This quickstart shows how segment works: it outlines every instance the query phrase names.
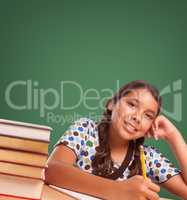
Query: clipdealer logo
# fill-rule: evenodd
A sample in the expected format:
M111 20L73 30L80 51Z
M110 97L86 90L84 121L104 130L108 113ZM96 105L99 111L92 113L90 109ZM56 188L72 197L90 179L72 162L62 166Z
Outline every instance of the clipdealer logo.
M12 82L7 85L4 96L7 104L11 109L22 111L23 110L38 110L40 117L47 117L49 123L50 118L53 122L60 123L60 116L55 115L54 111L57 107L61 111L73 111L80 106L83 105L85 109L86 109L93 114L93 112L99 109L104 109L104 105L107 99L111 98L114 92L111 88L106 88L99 90L93 88L89 88L83 91L83 87L78 83L74 81L61 81L59 90L53 88L49 88L45 89L39 87L39 82L30 80L18 80ZM183 80L179 79L167 85L160 90L160 94L163 98L166 95L170 95L173 103L171 112L162 107L161 109L162 113L176 121L180 122L182 119L182 81ZM73 97L77 102L72 105L65 105L64 97L69 93L72 93L73 89L79 92L79 96ZM16 95L13 95L17 89L24 93L25 98L23 105L16 103ZM116 87L115 91L118 91L120 87L119 80L116 80ZM48 98L52 95L53 101L49 103ZM96 102L96 107L90 104L94 101ZM65 121L64 116L63 117L63 121Z
M82 104L87 110L91 111L95 111L99 109L99 108L104 109L104 105L105 101L113 95L113 90L109 88L105 88L100 91L94 88L89 88L83 91L83 87L78 83L74 81L61 81L59 90L52 88L42 89L44 88L39 88L39 82L30 80L18 80L8 84L5 91L5 100L8 106L13 109L21 111L22 110L39 110L40 117L45 117L47 113L49 117L53 113L48 111L52 111L57 108L64 111L69 110L74 110ZM26 93L26 97L24 100L25 103L21 105L22 104L15 103L15 95L12 94L18 89ZM64 98L67 93L68 97L70 93L76 101L74 104L70 105L65 104ZM74 90L80 94L76 97L71 94ZM53 98L53 102L49 104L48 100L49 96ZM117 79L116 86L116 90L120 89L119 88L119 82ZM98 102L96 106L90 105L92 101Z

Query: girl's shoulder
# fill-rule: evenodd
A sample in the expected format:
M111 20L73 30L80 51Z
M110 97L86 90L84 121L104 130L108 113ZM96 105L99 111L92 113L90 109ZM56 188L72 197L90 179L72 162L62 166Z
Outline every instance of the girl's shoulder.
M143 145L144 147L144 153L146 158L163 158L164 156L163 155L158 148L151 146L147 145Z
M80 118L74 121L69 127L67 131L76 131L80 133L84 134L86 133L87 135L94 136L96 137L98 133L98 131L97 127L98 123L95 121L91 119L86 117L81 117L83 118Z
M75 151L76 153L76 155L80 155L83 149L88 146L89 148L97 146L99 141L98 137L97 124L94 120L87 118L83 117L85 118L80 118L73 121L69 127L60 138L54 147L60 144L63 144L69 147Z
M153 146L143 144L145 145L143 145L144 147L144 152L146 153L151 152L160 153L160 150L157 148Z
M150 146L144 145L144 151L146 162L146 167L147 175L156 183L161 183L166 181L173 176L178 174L180 173L180 169L179 171L166 156L161 153L159 149L152 146Z
M85 127L89 127L89 126L93 128L97 125L97 122L92 119L86 117L82 117L80 118L75 120L72 124L72 125Z
M151 163L151 165L155 165L159 168L161 165L162 164L166 166L166 165L170 165L173 166L173 165L169 159L161 152L160 151L159 149L152 146L150 146L144 145L144 151L145 157L147 162Z

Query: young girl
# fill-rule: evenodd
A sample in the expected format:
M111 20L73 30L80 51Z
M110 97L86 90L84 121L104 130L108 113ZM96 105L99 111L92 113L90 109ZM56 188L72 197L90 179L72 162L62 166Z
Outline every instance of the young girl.
M187 199L187 146L182 136L177 128L163 115L159 115L161 104L161 98L155 88L144 81L134 81L121 88L106 104L106 109L100 122L97 123L90 119L82 118L74 122L57 143L48 161L48 167L46 171L46 183L97 197L102 199L111 200L154 200L159 199L158 193L160 189L158 185L162 186L172 193L184 199ZM180 171L173 166L168 159L163 156L158 150L150 146L144 146L144 150L146 166L147 178L143 178L140 159L140 145L142 145L145 137L153 137L156 139L163 139L168 142L180 166Z

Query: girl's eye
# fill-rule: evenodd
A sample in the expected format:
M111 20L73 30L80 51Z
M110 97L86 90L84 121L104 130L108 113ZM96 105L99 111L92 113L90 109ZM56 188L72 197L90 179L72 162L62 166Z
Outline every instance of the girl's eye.
M148 114L146 114L146 116L148 119L153 120L153 116L152 116Z
M128 105L131 107L135 107L136 105L132 102L128 102Z

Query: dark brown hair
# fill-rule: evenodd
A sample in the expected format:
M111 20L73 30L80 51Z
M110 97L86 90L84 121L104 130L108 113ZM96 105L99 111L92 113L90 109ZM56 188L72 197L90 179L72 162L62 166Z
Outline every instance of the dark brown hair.
M142 80L137 80L129 83L120 88L118 92L110 99L107 101L106 105L106 109L101 120L98 124L99 142L99 146L96 147L96 153L94 158L92 162L92 166L93 170L92 173L106 178L111 176L110 175L112 174L113 164L111 157L109 142L109 130L112 112L111 111L107 109L110 102L112 101L113 104L115 104L124 96L136 89L147 89L152 95L157 102L158 104L158 108L157 117L160 112L161 102L161 98L157 89L153 86ZM144 143L144 139L143 137L136 140L135 143L134 149L135 153L134 155L134 159L130 167L130 176L132 176L136 174L140 174L141 169L140 160L139 146L143 144Z

